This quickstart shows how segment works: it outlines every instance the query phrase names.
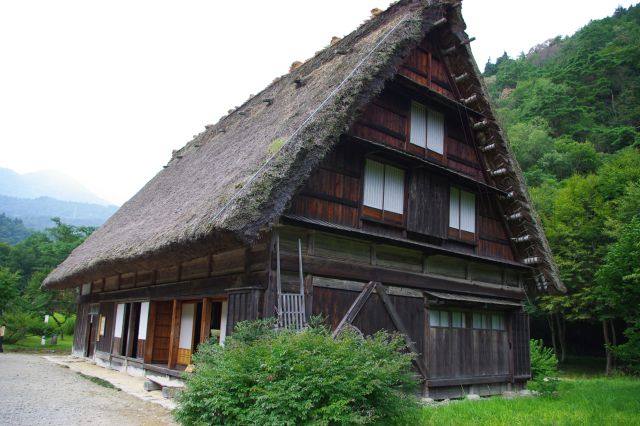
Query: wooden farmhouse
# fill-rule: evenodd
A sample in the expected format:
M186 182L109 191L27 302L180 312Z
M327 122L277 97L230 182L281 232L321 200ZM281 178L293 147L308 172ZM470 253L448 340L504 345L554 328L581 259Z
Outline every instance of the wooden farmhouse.
M200 342L216 339L222 344L239 321L275 316L281 326L302 328L311 315L323 315L334 330L350 325L367 335L381 329L405 333L411 349L417 353L416 371L424 380L424 392L434 398L452 397L468 391L485 395L522 387L530 376L528 316L522 309L527 292L564 290L545 237L525 187L523 176L501 129L471 51L459 3L401 0L280 78L174 153L168 164L44 280L46 289L78 287L79 301L73 354L137 375L179 378Z

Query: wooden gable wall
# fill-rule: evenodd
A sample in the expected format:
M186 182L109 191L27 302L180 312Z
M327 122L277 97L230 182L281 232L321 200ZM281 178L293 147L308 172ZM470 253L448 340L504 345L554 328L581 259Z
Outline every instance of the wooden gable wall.
M439 243L443 246L466 252L508 260L515 259L508 235L494 201L496 194L487 189L487 180L468 127L468 111L455 102L457 91L444 65L429 42L423 42L400 67L397 76L365 110L349 131L313 174L304 189L292 202L288 214L310 218L384 235ZM362 202L365 158L388 162L405 170L405 213L401 223L387 223L382 219L363 214ZM449 197L452 178L442 171L451 170L456 176L455 186L474 193L476 197L476 234L472 245L461 244L448 237ZM444 115L444 153L440 155L410 143L411 101L417 101Z

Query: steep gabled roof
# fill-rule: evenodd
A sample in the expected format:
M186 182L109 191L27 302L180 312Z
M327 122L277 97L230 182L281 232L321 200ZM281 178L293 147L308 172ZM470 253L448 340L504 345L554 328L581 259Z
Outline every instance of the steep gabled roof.
M445 17L452 36L463 35L464 26L458 6L443 2L401 0L338 42L326 48L292 72L278 79L263 91L201 134L176 153L165 169L160 172L46 278L43 284L44 288L60 288L78 285L101 277L139 269L151 269L205 255L223 246L254 241L260 229L277 218L314 169L367 105L382 89L386 81L394 76L399 64L433 27ZM561 286L539 223L535 221L539 250L550 273L543 273L549 283ZM474 73L473 81L483 88L480 76L469 50L461 50L463 65ZM512 161L519 192L530 207L521 174ZM494 115L485 93L488 115L493 120ZM497 135L503 137L496 125Z

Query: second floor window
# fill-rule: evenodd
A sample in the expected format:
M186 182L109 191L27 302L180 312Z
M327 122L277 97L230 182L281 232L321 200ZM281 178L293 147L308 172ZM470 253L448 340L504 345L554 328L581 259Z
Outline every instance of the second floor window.
M466 240L473 240L476 226L475 194L451 186L450 193L449 228L449 236Z
M419 147L427 149L441 155L444 153L444 118L443 114L428 108L420 103L412 102L411 109L410 143Z
M404 170L390 165L367 159L365 164L364 181L364 198L363 203L365 207L369 207L381 211L380 219L392 219L393 217L384 216L385 211L397 215L402 215L404 210Z

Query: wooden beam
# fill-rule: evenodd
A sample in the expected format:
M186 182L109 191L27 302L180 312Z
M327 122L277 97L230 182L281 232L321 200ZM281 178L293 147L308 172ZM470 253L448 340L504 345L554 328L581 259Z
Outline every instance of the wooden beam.
M396 328L404 337L408 347L416 356L414 361L423 378L427 380L427 369L424 362L423 356L409 336L408 331L388 295L384 286L380 283L376 283L375 285L377 293L387 310Z
M372 281L370 281L363 289L344 316L334 331L332 335L335 339L340 332L346 325L350 325L362 308L368 299L377 283Z
M182 303L174 298L173 303L171 330L169 344L169 348L168 367L172 369L175 368L177 361L177 355L179 342L180 324L181 319Z
M458 280L444 278L437 276L419 273L403 271L377 266L347 262L314 256L303 256L303 263L306 273L321 276L342 279L364 281L378 281L399 286L429 290L437 290L458 292L472 295L500 297L519 300L525 300L524 290L520 288L486 284L482 284L475 282L462 282ZM287 271L296 271L298 266L298 259L297 255L283 254L281 260L281 267Z
M145 344L144 363L151 363L153 355L153 347L155 331L156 313L156 302L150 302L149 307L147 330Z

